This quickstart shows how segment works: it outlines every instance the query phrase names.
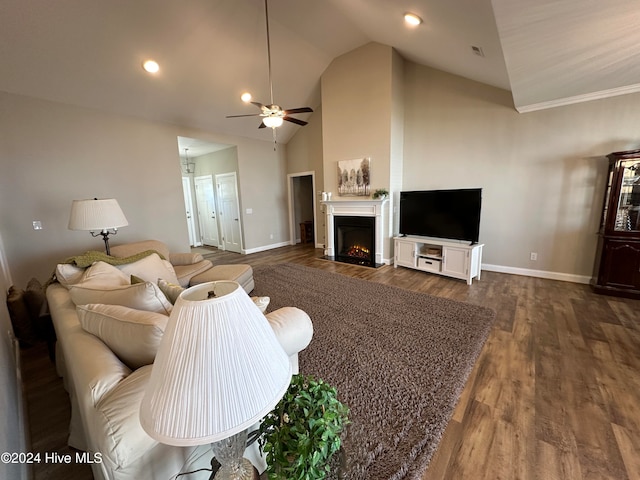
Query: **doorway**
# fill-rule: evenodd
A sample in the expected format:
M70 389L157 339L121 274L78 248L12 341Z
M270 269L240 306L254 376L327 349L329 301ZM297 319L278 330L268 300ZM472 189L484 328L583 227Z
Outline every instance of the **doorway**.
M241 253L242 249L241 239L242 237L241 232L240 211L236 172L231 173L219 174L215 175L219 206L220 220L222 247L225 250Z
M195 246L208 246L235 251L242 254L242 218L239 214L240 196L240 190L237 184L238 162L237 146L178 136L177 140L184 195L185 210L187 217L186 227L188 230L190 245ZM222 222L222 206L215 177L222 174L232 174L234 201L237 213L228 215L233 219L237 219L235 228L231 229L227 243L223 240L224 232ZM225 193L229 194L229 188L225 188Z
M220 243L219 239L216 209L216 203L213 183L213 179L211 175L197 176L194 179L196 199L198 222L200 229L202 244L209 246L219 247Z
M308 237L309 221L311 230L310 240L313 245L317 245L318 232L317 232L315 192L315 172L311 171L291 174L288 175L289 216L290 232L290 244L293 245L304 242L305 237Z

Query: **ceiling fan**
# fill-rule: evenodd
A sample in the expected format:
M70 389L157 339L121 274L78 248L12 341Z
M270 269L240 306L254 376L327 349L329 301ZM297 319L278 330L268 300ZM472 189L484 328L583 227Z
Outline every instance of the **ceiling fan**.
M270 104L266 105L259 102L252 101L250 103L258 107L261 111L260 113L239 115L230 115L225 118L232 118L256 116L262 117L262 121L258 128L271 127L274 131L274 139L275 137L275 129L283 124L284 120L302 126L307 125L308 122L289 116L292 114L314 112L310 107L301 107L290 109L284 109L273 102L273 91L270 42L269 30L268 7L268 0L265 0L265 12L267 43L268 65L268 71L270 94Z

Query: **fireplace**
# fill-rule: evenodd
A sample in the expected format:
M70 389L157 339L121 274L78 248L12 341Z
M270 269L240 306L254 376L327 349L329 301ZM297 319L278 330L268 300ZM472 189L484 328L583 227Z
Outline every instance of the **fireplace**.
M336 216L334 219L334 230L335 260L347 263L374 267L376 266L375 237L376 226L375 217L347 216Z
M325 255L327 259L338 261L338 242L344 242L344 239L339 240L336 234L337 224L346 220L350 223L343 224L357 227L365 225L371 225L373 240L367 238L367 242L372 242L371 247L366 246L370 251L370 267L376 267L391 263L383 257L385 250L385 241L388 234L389 210L389 199L342 199L336 200L323 201L322 204L325 209L326 217ZM361 261L350 257L343 260L351 263L366 264ZM363 248L357 248L357 255L363 254ZM356 224L354 222L367 222Z

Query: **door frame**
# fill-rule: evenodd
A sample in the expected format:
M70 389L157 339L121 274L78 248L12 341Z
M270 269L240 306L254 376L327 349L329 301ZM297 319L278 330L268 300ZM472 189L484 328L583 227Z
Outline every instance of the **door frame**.
M184 175L182 177L183 194L184 192L185 209L188 213L187 219L188 233L191 245L195 247L201 246L202 242L199 239L199 234L196 228L196 223L194 217L198 213L194 208L194 202L192 188L192 177Z
M312 201L314 226L313 230L314 234L314 245L317 249L317 213L316 190L316 186L315 171L302 172L292 173L287 175L288 203L289 228L290 236L289 245L296 245L297 231L295 225L294 198L294 178L311 176L312 184Z

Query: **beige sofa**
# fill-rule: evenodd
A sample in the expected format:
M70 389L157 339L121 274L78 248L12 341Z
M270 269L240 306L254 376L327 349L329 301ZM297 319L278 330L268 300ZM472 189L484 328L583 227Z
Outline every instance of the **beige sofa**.
M200 253L172 253L163 242L156 240L145 240L111 247L110 252L115 257L128 257L149 250L155 250L172 264L180 285L185 287L209 281L226 280L232 280L238 283L249 293L253 290L254 286L253 274L251 266L243 264L225 265L214 265L208 260L204 259Z
M137 262L116 267L98 262L85 269L59 264L57 271L58 281L47 288L46 294L57 337L56 364L70 397L72 414L68 442L70 446L89 453L94 479L146 480L175 478L176 474L209 466L212 456L209 446L183 448L160 444L145 433L139 422L139 407L150 373L154 355L171 307L169 292L165 295L158 285L143 278L155 277L162 268L172 269L155 254ZM311 340L313 329L310 318L302 311L291 306L265 314L285 351L289 354L293 371L297 373L297 355ZM266 467L255 443L244 453L261 471ZM209 478L209 471L187 476L190 480ZM142 279L141 283L128 284L131 274ZM179 289L173 283L167 282L173 289Z

